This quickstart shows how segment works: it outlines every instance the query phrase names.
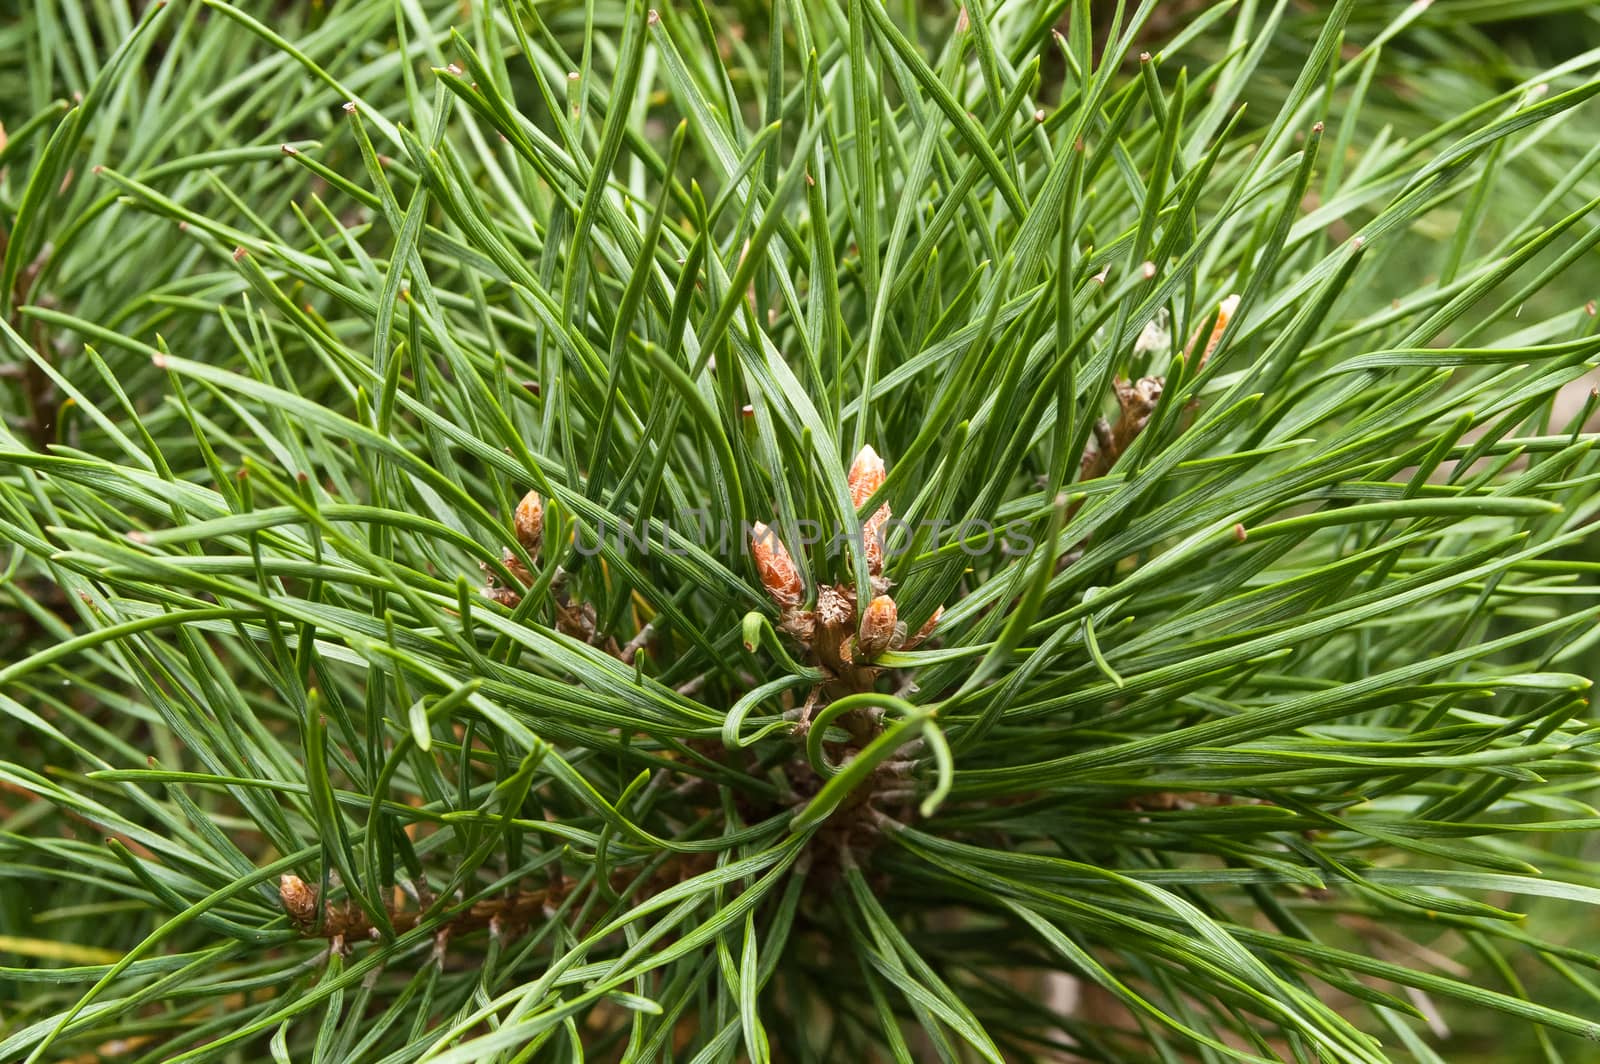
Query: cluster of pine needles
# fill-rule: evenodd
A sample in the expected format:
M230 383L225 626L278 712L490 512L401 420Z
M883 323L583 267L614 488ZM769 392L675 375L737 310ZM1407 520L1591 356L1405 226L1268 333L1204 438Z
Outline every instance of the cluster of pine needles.
M1600 20L1585 2L910 0L337 0L39 0L0 20L0 1061L168 1062L863 1061L1317 1062L1593 1061L1600 1030L1595 722L1587 698L1600 656L1600 397L1591 372L1600 360Z

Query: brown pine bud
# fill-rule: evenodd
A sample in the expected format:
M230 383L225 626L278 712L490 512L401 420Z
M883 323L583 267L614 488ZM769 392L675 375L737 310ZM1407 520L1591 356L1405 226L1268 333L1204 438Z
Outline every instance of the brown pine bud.
M594 643L597 632L597 611L591 603L585 602L576 603L564 602L558 598L555 604L557 629L564 634L587 643Z
M809 644L814 636L817 624L816 614L812 611L793 609L785 609L780 622L780 627L802 643Z
M874 657L889 647L895 633L898 619L896 603L889 595L880 595L873 598L862 614L859 630L858 645L867 657Z
M544 519L544 511L541 497L534 491L529 491L521 500L515 509L514 522L515 534L520 544L532 555L536 555L541 545Z
M491 601L510 609L514 609L522 600L523 595L509 588L490 586L484 589L484 595Z
M294 924L302 928L309 928L315 923L317 898L315 891L299 877L293 874L285 873L280 878L280 899L286 913Z
M824 586L819 590L815 613L817 624L836 629L846 629L854 617L855 605L853 597L848 596L842 588Z
M904 640L898 649L909 650L923 642L931 635L942 616L943 610L942 606L936 609L934 613L914 635Z
M1120 456L1148 423L1164 391L1164 377L1150 376L1131 383L1119 378L1114 380L1113 385L1121 411L1117 423L1113 426L1111 452L1115 456Z
M788 551L772 530L763 523L758 522L751 528L751 545L753 557L764 588L776 604L785 609L800 605L804 597L804 589L797 569Z
M1240 295L1231 294L1219 303L1217 319L1198 363L1198 368L1203 368L1218 345L1229 323L1236 312L1240 301ZM1186 354L1192 350L1198 337L1198 332L1191 339L1186 349Z
M886 468L883 460L870 445L864 445L855 458L848 472L847 482L853 506L860 507L886 480Z
M531 587L534 582L533 575L509 549L503 549L502 554L502 562L523 587Z
M882 572L884 540L887 523L891 515L890 507L884 503L863 525L863 544L870 574L877 576Z
M848 474L847 482L852 502L857 508L867 501L882 485L886 478L885 463L870 445L864 445L852 464ZM883 503L863 524L863 547L871 575L877 575L882 572L883 530L891 515L890 507Z
M855 637L846 635L840 642L836 652L839 662L846 666L852 666L856 663L852 646L856 642Z

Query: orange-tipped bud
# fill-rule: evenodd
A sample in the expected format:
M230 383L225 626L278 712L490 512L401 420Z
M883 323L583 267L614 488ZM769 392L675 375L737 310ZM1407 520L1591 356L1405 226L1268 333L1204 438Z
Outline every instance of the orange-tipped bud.
M848 472L847 482L853 506L860 507L884 483L886 476L886 468L883 460L870 445L864 445L855 458Z
M863 545L870 574L876 576L881 573L883 566L883 538L885 534L885 526L891 515L890 507L884 503L863 525Z
M514 517L514 527L516 536L520 544L531 554L536 554L542 541L544 511L541 497L534 491L529 491L516 506Z
M934 613L914 635L904 640L899 649L909 650L920 644L931 635L942 616L943 610L942 606L936 609Z
M299 877L293 874L283 874L280 878L280 899L286 913L296 925L307 927L315 923L316 909L316 892Z
M886 468L883 460L870 445L864 445L854 460L848 474L847 482L853 506L861 507L882 485L886 478ZM883 504L863 524L863 545L871 575L878 575L882 569L882 543L883 527L892 515L888 504Z
M775 603L783 608L791 608L799 605L804 599L804 589L797 569L788 551L773 531L763 523L758 522L751 528L751 547L756 566L764 587Z
M1236 312L1240 301L1240 295L1231 294L1219 303L1217 318L1197 366L1203 368L1218 345L1229 323ZM1190 339L1189 350L1194 347L1194 340Z
M897 608L893 599L887 595L880 595L873 598L861 615L858 643L862 651L869 657L875 656L888 648L894 637L898 621Z

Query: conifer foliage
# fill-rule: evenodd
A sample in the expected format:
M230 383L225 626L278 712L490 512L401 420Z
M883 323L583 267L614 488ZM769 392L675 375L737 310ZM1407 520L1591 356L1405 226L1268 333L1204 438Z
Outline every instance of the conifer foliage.
M1600 1033L1595 768L1588 692L1600 637L1595 283L1600 25L1580 2L797 1L532 0L39 0L0 29L0 1061L232 1061L1391 1061L1589 1059Z

